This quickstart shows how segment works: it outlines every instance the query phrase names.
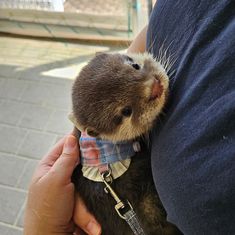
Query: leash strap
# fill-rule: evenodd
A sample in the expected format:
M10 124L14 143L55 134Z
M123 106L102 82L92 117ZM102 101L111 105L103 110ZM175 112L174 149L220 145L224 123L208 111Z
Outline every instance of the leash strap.
M116 202L115 209L120 218L124 219L128 224L135 235L145 235L137 216L132 206L128 200L121 200L120 198L110 185L111 184L113 180L112 176L111 171L108 171L101 174L102 179L105 185L104 191L108 194L110 194Z
M124 215L126 221L129 225L131 229L135 235L143 235L145 234L141 226L140 227L140 223L136 214L132 208L131 210L127 211Z

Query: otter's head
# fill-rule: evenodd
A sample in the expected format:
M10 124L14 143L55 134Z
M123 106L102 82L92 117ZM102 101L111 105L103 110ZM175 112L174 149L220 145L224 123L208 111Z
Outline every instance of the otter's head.
M168 77L164 69L161 64L155 61L152 56L147 54L136 54L128 55L114 54L100 54L94 57L82 70L76 79L73 86L72 96L73 112L75 120L81 131L86 131L88 135L114 141L130 140L148 132L153 125L154 121L161 111L165 103L168 89Z

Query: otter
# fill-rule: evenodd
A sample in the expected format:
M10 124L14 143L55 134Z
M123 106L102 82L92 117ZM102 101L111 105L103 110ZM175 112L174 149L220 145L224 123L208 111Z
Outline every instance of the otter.
M75 80L72 89L72 114L71 119L75 125L76 137L80 138L82 133L99 140L109 141L115 144L125 141L138 141L140 148L130 159L121 160L118 164L121 162L125 169L120 175L117 175L108 183L117 194L124 200L128 200L136 214L143 233L134 233L126 221L122 219L115 209L116 202L107 190L106 186L102 180L97 180L98 176L89 178L90 167L78 165L74 171L72 179L79 195L89 210L101 225L103 235L130 235L135 234L158 235L175 235L182 234L176 226L167 221L167 215L154 186L151 170L151 165L150 152L148 142L148 135L157 119L161 113L167 100L169 80L166 71L162 65L153 58L151 54L112 54L102 53L95 56L82 70ZM108 165L109 175L115 170L115 163ZM98 167L92 167L93 171L100 173Z

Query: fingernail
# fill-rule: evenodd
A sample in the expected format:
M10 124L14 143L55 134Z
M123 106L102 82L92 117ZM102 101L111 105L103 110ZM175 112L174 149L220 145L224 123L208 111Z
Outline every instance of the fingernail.
M101 230L99 224L98 226L95 222L91 221L90 221L87 226L86 228L88 233L90 234L88 235L100 235Z
M70 136L67 137L64 145L63 152L67 154L73 153L75 146L76 148L77 142L76 137L70 135Z

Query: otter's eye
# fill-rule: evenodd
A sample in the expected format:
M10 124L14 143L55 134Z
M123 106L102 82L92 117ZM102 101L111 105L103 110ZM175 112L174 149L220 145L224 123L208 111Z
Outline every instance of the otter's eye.
M122 109L122 115L126 117L129 117L132 113L132 108L129 106L128 106Z
M136 64L132 64L132 67L136 69L137 70L141 69L140 68L140 66L139 65L135 63Z

